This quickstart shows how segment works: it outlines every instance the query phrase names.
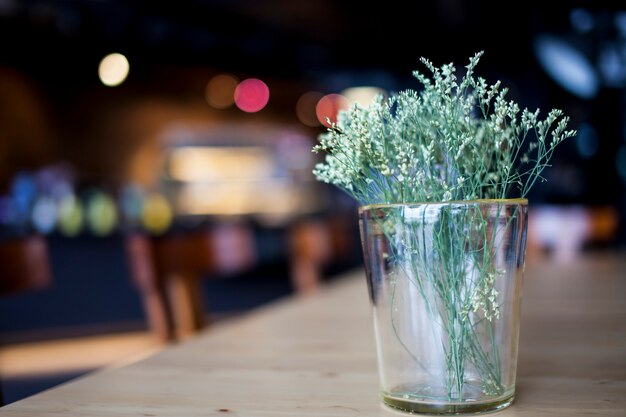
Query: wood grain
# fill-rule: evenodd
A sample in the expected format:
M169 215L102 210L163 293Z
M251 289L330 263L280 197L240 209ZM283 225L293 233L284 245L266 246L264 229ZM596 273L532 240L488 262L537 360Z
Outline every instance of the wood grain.
M29 416L227 416L250 417L396 416L406 415L383 407L378 399L376 366L371 319L363 271L355 271L338 279L313 296L292 298L252 312L244 317L211 327L199 335L139 362L106 369L0 409L0 416L24 417ZM624 416L626 408L626 255L589 256L566 264L543 262L528 265L525 280L516 402L512 407L497 414L503 416Z

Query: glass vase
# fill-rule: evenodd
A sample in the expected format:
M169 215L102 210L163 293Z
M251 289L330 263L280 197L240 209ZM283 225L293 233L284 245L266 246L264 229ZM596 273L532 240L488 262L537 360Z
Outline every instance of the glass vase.
M372 307L382 401L389 406L413 413L452 414L480 413L498 410L510 405L514 398L522 280L527 224L527 201L523 199L509 200L482 200L442 203L373 205L359 208L360 228Z

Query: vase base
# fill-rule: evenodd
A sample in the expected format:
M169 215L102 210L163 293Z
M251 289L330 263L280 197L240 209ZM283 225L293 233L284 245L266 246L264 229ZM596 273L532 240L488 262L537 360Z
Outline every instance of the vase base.
M384 404L395 409L417 414L444 415L457 415L480 414L493 412L501 410L511 405L514 399L514 394L513 394L490 401L472 402L474 401L458 402L449 402L437 401L437 402L400 398L397 396L382 394L381 397Z

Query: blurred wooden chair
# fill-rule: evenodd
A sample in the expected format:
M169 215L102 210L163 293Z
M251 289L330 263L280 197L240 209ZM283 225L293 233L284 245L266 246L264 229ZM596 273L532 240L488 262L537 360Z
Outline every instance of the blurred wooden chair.
M44 237L35 235L10 238L0 241L0 297L22 291L31 291L45 288L53 283L47 243ZM0 385L0 405L3 404L1 384Z
M251 230L241 223L216 225L182 232L169 233L161 236L150 236L139 232L127 236L127 249L130 261L131 275L141 295L146 316L151 328L159 339L164 342L186 337L201 329L205 324L205 317L200 280L204 274L231 272L253 267L255 260L254 236Z
M352 246L356 244L349 226L351 220L338 216L304 219L295 222L288 230L288 244L291 281L296 293L300 295L310 294L317 291L323 280L323 268L332 262L349 256Z
M618 228L619 215L615 207L607 206L590 207L579 205L564 206L548 205L540 205L530 208L529 213L527 249L528 258L533 259L547 254L558 261L569 261L577 256L588 247L597 246L601 247L609 245L615 238Z
M209 227L204 226L191 230L167 233L161 236L152 236L142 233L132 233L127 236L126 243L132 278L140 294L149 326L160 341L167 342L186 337L204 327L206 318L200 281L206 274L221 274L250 270L259 263L254 229L243 221L214 224ZM285 226L286 249L284 256L290 267L292 286L296 294L303 295L315 292L321 284L323 267L331 261L346 255L353 244L345 219L338 218L302 218Z

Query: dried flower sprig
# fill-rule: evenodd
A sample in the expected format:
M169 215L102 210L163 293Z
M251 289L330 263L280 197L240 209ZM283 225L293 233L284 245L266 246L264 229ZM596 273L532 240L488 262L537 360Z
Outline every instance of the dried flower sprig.
M457 79L455 67L452 63L437 67L423 57L422 62L430 72L430 78L417 71L413 74L423 86L423 91L405 90L387 99L380 95L367 107L355 105L348 110L340 112L337 123L320 136L320 143L312 150L327 152L325 162L316 165L314 173L318 180L336 185L350 194L362 204L422 202L438 202L510 197L516 187L519 197L525 197L547 167L557 145L577 133L573 130L566 130L569 119L559 110L551 110L543 120L539 120L540 111L520 110L519 104L506 98L507 90L499 81L489 86L484 78L474 76L474 70L483 53L479 52L472 57L461 80Z

